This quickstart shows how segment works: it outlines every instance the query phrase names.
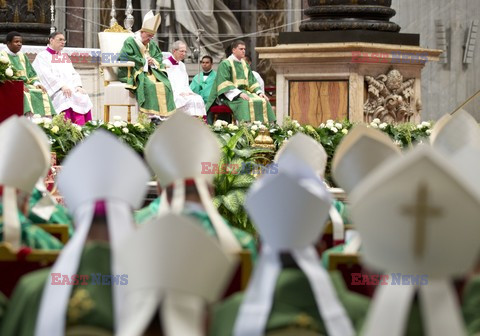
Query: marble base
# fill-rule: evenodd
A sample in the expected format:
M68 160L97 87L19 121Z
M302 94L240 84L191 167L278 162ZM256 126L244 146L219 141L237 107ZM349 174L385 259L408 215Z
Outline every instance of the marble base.
M277 106L276 110L278 123L282 124L285 117L291 116L290 109L295 108L309 109L309 111L300 111L309 117L302 122L315 125L319 121L324 122L324 117L332 115L328 109L335 108L328 90L320 90L312 100L312 92L295 91L298 96L292 96L291 84L298 81L317 82L348 82L348 90L338 90L336 94L345 95L337 97L335 101L347 100L347 106L346 117L353 122L368 121L368 117L364 116L364 106L368 98L366 76L376 77L396 68L403 75L404 81L408 79L415 79L412 87L414 94L411 98L413 109L413 115L410 121L419 121L421 106L421 71L427 61L437 61L442 51L412 46L371 43L346 43L280 44L274 47L262 47L256 48L260 59L270 59L276 72ZM296 105L291 103L296 101L301 103ZM322 113L321 106L326 106Z

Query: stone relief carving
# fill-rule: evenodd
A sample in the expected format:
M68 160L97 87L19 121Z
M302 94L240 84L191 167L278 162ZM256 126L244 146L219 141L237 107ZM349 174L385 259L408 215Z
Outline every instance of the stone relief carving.
M416 113L420 113L421 107L420 101L415 99L414 84L416 79L408 79L404 81L403 75L397 70L393 69L386 74L382 74L376 77L364 76L368 86L368 98L364 105L364 118L366 122L371 122L375 117L386 123L409 122Z

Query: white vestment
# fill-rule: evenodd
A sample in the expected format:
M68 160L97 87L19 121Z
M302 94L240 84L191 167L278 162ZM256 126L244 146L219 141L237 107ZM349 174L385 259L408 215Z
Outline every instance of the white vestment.
M81 114L86 114L92 109L93 105L88 95L74 91L76 87L82 86L80 75L74 68L67 54L59 54L53 55L46 50L38 54L32 64L42 84L45 88L52 101L55 110L59 112L72 108L74 112ZM64 85L71 89L72 93L70 98L66 97L61 90Z
M184 63L180 61L178 65L174 65L169 59L164 59L163 63L166 65L168 77L170 81L173 92L176 108L192 116L205 116L206 114L205 104L201 96L193 92L190 88L188 74Z

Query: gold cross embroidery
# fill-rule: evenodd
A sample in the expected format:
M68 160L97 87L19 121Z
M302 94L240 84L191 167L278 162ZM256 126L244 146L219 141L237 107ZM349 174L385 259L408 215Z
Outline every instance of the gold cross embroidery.
M440 217L442 214L441 208L437 207L429 206L427 203L428 189L426 184L422 183L418 186L415 205L407 206L402 207L402 213L406 215L412 216L415 218L414 249L414 256L420 259L423 255L426 236L426 225L428 216L436 217Z

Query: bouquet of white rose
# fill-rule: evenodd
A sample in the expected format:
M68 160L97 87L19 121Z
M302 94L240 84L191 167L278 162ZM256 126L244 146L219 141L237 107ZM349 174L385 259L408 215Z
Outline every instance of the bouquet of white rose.
M14 70L10 65L9 57L1 55L3 56L0 56L0 83L2 83L7 80L12 80L16 79L15 72Z

